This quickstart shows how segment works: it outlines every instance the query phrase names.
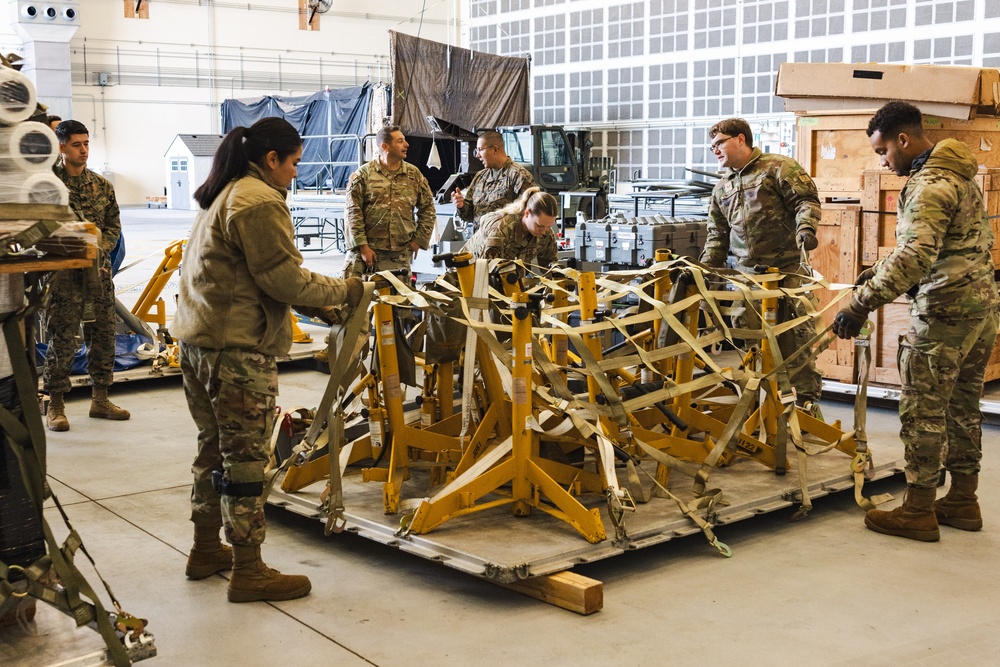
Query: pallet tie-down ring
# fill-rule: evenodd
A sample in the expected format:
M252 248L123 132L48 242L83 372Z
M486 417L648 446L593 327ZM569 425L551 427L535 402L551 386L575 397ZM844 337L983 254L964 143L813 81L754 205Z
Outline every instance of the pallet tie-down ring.
M708 350L725 340L739 339L776 341L776 336L802 323L817 320L824 311L812 311L805 294L824 285L805 283L795 288L767 289L758 277L726 271L712 271L694 262L676 259L654 265L649 271L610 273L598 278L599 302L606 303L631 294L649 306L649 311L574 327L560 321L558 309L543 309L540 322L533 330L534 358L541 357L545 337L562 335L579 342L580 365L537 364L536 369L550 381L551 387L532 387L535 409L545 404L555 413L576 416L568 420L596 446L611 516L615 518L616 538L628 537L624 530L625 511L646 499L619 487L614 469L615 449L637 448L649 459L631 430L636 424L633 412L682 395L705 391L708 386L728 385L740 400L763 382L782 381L775 398L782 407L781 418L792 423L790 438L798 451L809 455L794 424L794 393L788 387L788 363L820 352L804 348L783 360L773 344L774 364L768 373L747 369L720 369ZM453 287L430 290L415 290L400 282L394 295L376 295L375 299L399 307L424 310L466 325L475 341L483 341L504 371L505 389L509 389L510 353L498 339L498 334L509 334L511 326L470 317L470 311L493 307L508 316L512 306L508 297L493 290L475 300L455 295ZM637 399L623 400L617 384L607 382L609 369L633 366L658 373L658 365L681 352L686 348L707 369L704 375L681 385L667 380L663 388ZM766 296L805 300L805 315L760 332L728 327L724 317L734 309L724 303L742 300L747 311L756 314L755 303ZM648 293L651 273L682 270L691 273L694 293L669 304L652 300ZM691 475L700 499L683 513L693 519L696 510L707 509L707 516L714 516L714 507L726 501L705 490L711 466L698 467L671 457L666 467ZM627 351L611 360L588 356L583 337L614 329L624 335ZM675 332L677 341L670 349L647 350L628 332L651 325L656 320ZM556 267L546 271L520 264L526 276L538 282L529 292L555 288L558 282L577 278L580 272ZM595 405L570 393L563 376L589 376L599 379L601 404ZM692 334L679 318L685 310L703 302L716 330ZM722 437L715 443L721 456L732 451L739 424L725 443ZM610 419L619 429L608 434L601 418ZM832 339L823 331L814 340L826 346ZM713 290L708 287L721 281L733 287L728 290ZM462 442L466 442L469 427L463 425ZM664 485L658 483L661 493L669 494ZM653 452L670 457L652 446ZM564 419L559 427L570 428Z

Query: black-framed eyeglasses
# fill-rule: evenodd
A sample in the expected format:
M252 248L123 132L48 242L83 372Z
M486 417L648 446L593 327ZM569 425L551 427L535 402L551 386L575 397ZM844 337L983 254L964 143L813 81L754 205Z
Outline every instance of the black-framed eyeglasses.
M730 136L723 139L717 141L711 144L710 145L710 150L713 152L717 151L723 144L735 137Z

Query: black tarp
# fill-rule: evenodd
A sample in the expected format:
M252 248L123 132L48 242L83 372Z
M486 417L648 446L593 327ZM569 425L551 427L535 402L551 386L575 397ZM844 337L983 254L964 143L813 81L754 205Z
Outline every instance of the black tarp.
M345 188L353 166L328 167L330 162L355 162L357 157L357 144L351 141L330 141L329 135L354 135L360 139L366 132L372 92L371 86L367 83L361 86L323 91L308 96L292 97L267 96L250 102L228 99L222 103L222 122L224 134L238 126L249 126L264 117L281 117L293 125L304 138L302 163L299 167L297 181L301 187Z
M425 117L432 116L470 131L509 125L525 125L530 123L529 91L530 71L528 59L494 55L451 46L390 30L390 52L393 79L392 120L408 136L430 137L433 132Z

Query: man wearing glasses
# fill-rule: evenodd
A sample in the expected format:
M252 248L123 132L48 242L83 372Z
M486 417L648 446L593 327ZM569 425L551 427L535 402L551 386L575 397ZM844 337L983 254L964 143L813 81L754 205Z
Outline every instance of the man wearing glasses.
M514 162L505 152L502 136L497 131L485 131L478 137L476 154L485 167L476 173L464 196L459 188L453 192L451 197L461 219L474 224L474 229L478 229L482 216L511 204L526 190L535 185L533 177L528 170Z
M709 130L710 147L724 172L713 191L709 210L708 237L700 260L711 267L724 267L729 253L735 256L737 269L745 273L757 273L760 267L774 267L787 276L782 285L786 288L795 288L803 281L792 274L799 273L802 250L811 251L818 246L816 231L821 215L816 186L802 166L789 157L764 153L753 145L753 136L748 123L739 117L716 122ZM821 377L812 359L792 363L788 368L799 406L818 406L822 386ZM814 327L807 323L777 337L782 358L787 358L815 335ZM782 322L804 314L796 301L794 309L784 302L778 316Z

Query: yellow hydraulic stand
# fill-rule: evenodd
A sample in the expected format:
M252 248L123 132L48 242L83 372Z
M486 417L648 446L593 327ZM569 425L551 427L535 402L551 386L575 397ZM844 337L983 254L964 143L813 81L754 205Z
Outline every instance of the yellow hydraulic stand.
M607 539L599 510L585 508L564 487L580 487L580 470L539 457L537 436L533 428L537 423L533 410L532 363L532 315L539 314L540 296L517 293L513 299L514 307L512 329L513 361L511 399L512 424L513 430L508 447L498 446L493 453L510 455L494 465L493 457L486 457L432 498L422 501L409 524L409 531L425 533L451 518L505 504L512 504L515 516L526 516L534 507L569 523L592 544ZM503 494L502 486L511 485L510 496L476 505L475 501L490 493ZM542 495L555 506L543 502Z
M367 468L362 471L363 481L383 481L384 512L389 515L398 512L402 482L409 478L411 463L417 458L428 461L443 473L444 467L449 461L450 453L460 449L461 439L439 432L455 419L433 425L427 429L406 425L403 406L404 398L400 377L393 306L380 300L373 307L373 312L380 380L388 424L388 437L384 445L389 447L388 468ZM387 283L380 282L378 289L381 293L392 289Z
M164 257L153 276L144 289L132 310L133 314L143 321L158 324L158 333L164 333L166 324L165 303L161 295L162 290L180 265L186 239L171 242L164 251ZM151 313L155 310L155 314Z
M485 401L486 409L473 434L464 445L463 454L455 470L455 476L459 476L479 460L488 449L487 441L494 436L497 441L503 441L511 435L511 402L505 394L502 381L493 356L485 342L477 337L474 354L485 393ZM470 253L463 252L444 259L447 266L456 268L463 299L473 299L476 287L476 262ZM472 383L474 379L466 376L462 381ZM467 438L467 433L461 433L462 438ZM486 280L488 276L484 274L481 279ZM465 354L469 354L469 350L465 349Z
M761 373L769 378L762 384L762 399L757 409L747 417L743 430L744 437L757 432L757 440L766 442L774 451L773 469L779 474L785 474L788 466L785 454L789 435L789 428L795 429L804 434L810 434L825 443L837 443L835 448L852 457L856 454L856 444L853 434L846 434L841 430L839 421L832 424L828 424L794 405L794 393L782 392L778 381L773 372L776 366L772 339L766 335L760 342ZM765 329L776 327L779 314L779 299L776 295L761 299L761 312ZM760 282L765 291L777 291L780 282L777 269L772 268Z

